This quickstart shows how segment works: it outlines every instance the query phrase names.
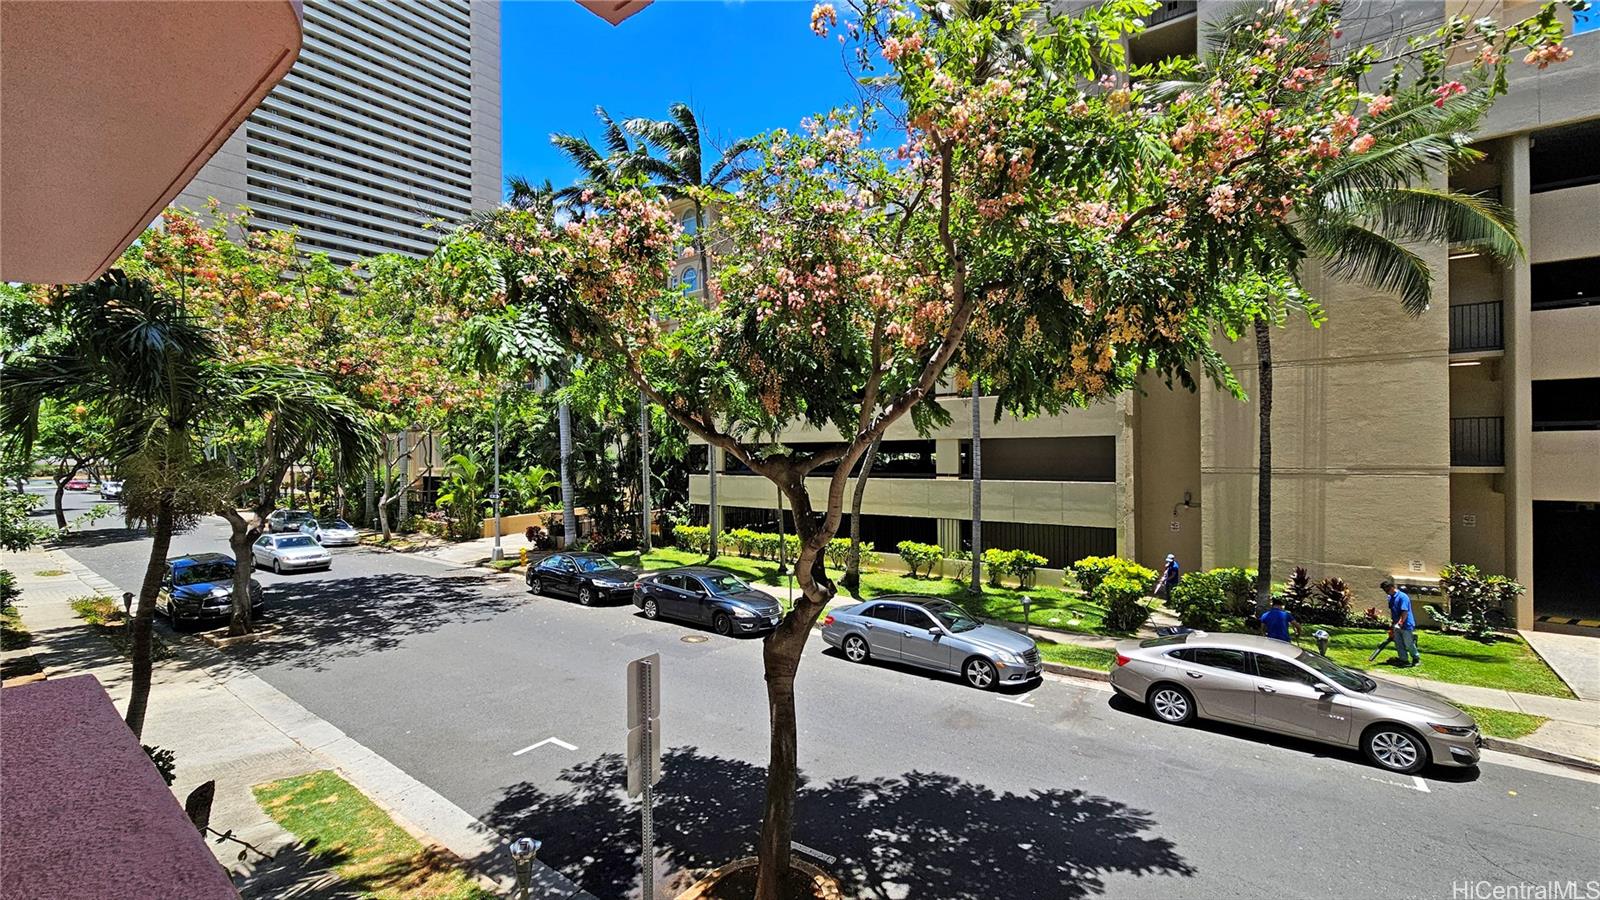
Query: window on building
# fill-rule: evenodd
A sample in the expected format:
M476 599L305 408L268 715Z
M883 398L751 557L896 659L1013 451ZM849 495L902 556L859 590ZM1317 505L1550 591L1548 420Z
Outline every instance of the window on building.
M1600 430L1600 378L1534 380L1531 385L1532 401L1532 427L1534 431L1589 430Z
M1600 304L1600 256L1532 265L1530 270L1531 286L1531 305L1533 309L1549 309Z
M689 267L682 271L679 280L679 284L682 291L686 294L691 294L699 292L699 273L697 269L693 267Z
M697 233L698 225L694 211L690 210L684 214L680 220L680 225L683 235L687 237L692 237Z

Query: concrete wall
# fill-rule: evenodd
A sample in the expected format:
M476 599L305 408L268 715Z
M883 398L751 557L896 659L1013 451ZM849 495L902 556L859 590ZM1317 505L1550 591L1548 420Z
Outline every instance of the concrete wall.
M1201 563L1202 500L1200 422L1200 394L1179 387L1169 388L1158 378L1148 377L1141 386L1145 393L1134 398L1134 499L1137 537L1132 555L1140 563L1158 571L1167 553L1174 553L1187 571ZM1193 506L1182 506L1187 494Z
M1534 264L1589 257L1600 255L1600 183L1542 192L1530 195L1531 213L1529 219L1529 261ZM1600 68L1593 75L1592 90L1600 95ZM1600 148L1594 148L1592 152L1600 152Z
M1483 572L1500 573L1505 570L1505 496L1500 487L1504 476L1489 474L1456 473L1450 480L1451 525L1450 562L1477 565Z
M1600 377L1600 306L1536 310L1530 317L1532 354L1531 375L1534 380ZM1600 228L1590 233L1591 240L1600 240ZM1600 243L1594 249L1600 253Z
M1600 502L1600 431L1576 431L1541 431L1532 433L1532 496L1534 500L1552 500Z
M502 198L502 127L500 3L496 0L474 0L469 6L470 18L472 114L471 153L471 195L473 208L481 210L496 207Z

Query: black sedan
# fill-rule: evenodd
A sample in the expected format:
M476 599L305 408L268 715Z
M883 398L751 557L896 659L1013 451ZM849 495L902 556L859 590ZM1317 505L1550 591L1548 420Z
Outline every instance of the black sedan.
M562 553L553 554L529 565L526 575L527 585L534 594L573 597L585 607L604 601L624 601L631 596L636 574L619 566L603 554L583 552Z
M642 610L647 618L669 617L710 625L718 634L754 633L774 629L782 619L782 608L774 597L751 587L736 576L722 570L706 567L684 567L648 575L635 582L634 605Z

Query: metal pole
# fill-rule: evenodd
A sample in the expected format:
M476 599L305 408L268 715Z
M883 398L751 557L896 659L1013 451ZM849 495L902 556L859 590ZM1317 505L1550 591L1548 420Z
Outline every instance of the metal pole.
M500 429L500 417L499 412L501 391L497 389L494 404L493 416L494 428L494 483L492 500L494 505L494 542L491 559L498 562L504 558L501 543L501 498L500 475L501 442Z
M650 414L647 396L641 390L640 397L640 463L642 486L641 502L643 530L641 534L640 545L643 554L651 551L651 526L652 522L651 499L650 432Z
M652 695L653 665L647 661L640 665L641 693L642 702L645 707L642 726L642 752L641 861L642 900L654 900L653 854L654 842L653 807L654 756L653 749L653 720L658 711L649 707Z

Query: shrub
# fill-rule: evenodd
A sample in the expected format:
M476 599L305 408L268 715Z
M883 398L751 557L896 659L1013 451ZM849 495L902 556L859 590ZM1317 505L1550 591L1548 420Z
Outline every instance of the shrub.
M1157 577L1155 572L1132 561L1113 556L1108 557L1085 557L1072 564L1071 570L1075 579L1084 592L1093 596L1097 587L1106 578L1116 575L1142 585L1142 590L1147 593L1153 586Z
M1208 571L1217 577L1224 594L1224 608L1227 615L1234 616L1245 616L1254 612L1255 581L1258 573L1254 568L1234 567L1219 567Z
M1307 609L1308 615L1306 621L1312 624L1343 626L1350 624L1352 592L1347 583L1336 577L1329 577L1316 582L1313 589L1311 602Z
M731 545L731 549L739 555L746 557L751 556L755 548L756 533L750 529L739 528L730 530L723 535L723 539Z
M538 550L553 550L557 548L557 542L555 536L538 525L531 525L526 528L524 533L526 540Z
M1017 579L1019 588L1026 588L1032 585L1036 570L1047 562L1045 557L1023 550L1015 550L1010 552L1006 565L1006 572Z
M1100 580L1091 595L1094 600L1103 605L1106 610L1103 621L1108 630L1119 632L1134 632L1148 620L1151 609L1142 601L1150 587L1150 583L1135 576L1114 571Z
M1522 585L1503 576L1483 576L1474 565L1447 565L1441 571L1441 586L1451 602L1447 613L1435 604L1430 609L1444 631L1460 633L1469 638L1485 642L1490 641L1506 617L1506 607L1525 589Z
M971 552L966 550L956 550L948 553L947 557L953 564L954 576L955 580L967 580L971 569Z
M1008 568L1010 551L991 548L983 552L983 564L987 577L988 586L997 587L1001 586L1001 577Z
M120 602L108 596L102 595L82 596L69 599L69 606L78 617L84 619L88 624L100 626L122 623L126 617Z
M706 553L709 545L709 536L710 530L708 526L699 526L680 524L675 527L674 532L678 545L691 552Z
M912 576L916 577L921 569L924 575L931 577L933 568L944 556L943 548L935 544L928 544L911 541L903 541L897 544L897 552L909 569Z
M848 569L850 552L850 542L848 538L833 538L824 550L825 564L829 567L840 570ZM863 541L858 543L859 567L866 568L875 566L881 561L872 543ZM798 556L798 537L794 537L795 556Z
M1222 579L1215 570L1209 572L1199 572L1183 575L1170 592L1168 603L1178 615L1183 625L1192 628L1206 630L1214 629L1219 626L1227 608L1228 598Z

